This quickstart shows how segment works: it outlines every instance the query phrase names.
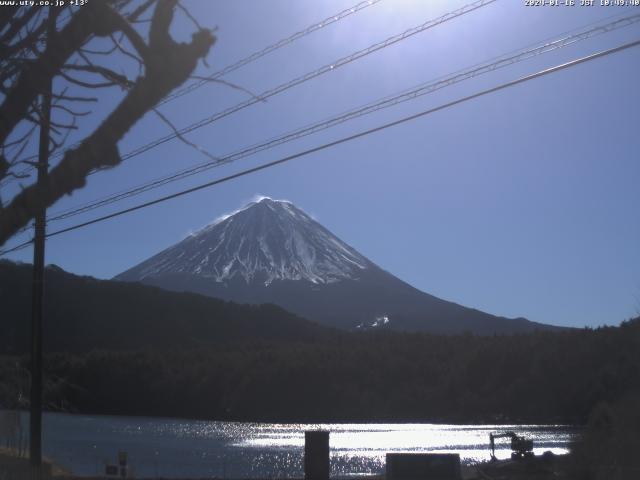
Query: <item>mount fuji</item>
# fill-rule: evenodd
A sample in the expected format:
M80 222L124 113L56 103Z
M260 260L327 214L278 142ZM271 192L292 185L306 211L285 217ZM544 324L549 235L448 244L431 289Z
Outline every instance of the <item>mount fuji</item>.
M470 332L480 334L513 333L553 327L528 321L522 318L510 319L496 316L440 299L415 288L382 269L333 234L289 201L262 198L229 215L221 218L192 235L115 277L115 280L140 282L176 291L189 291L236 302L257 304L272 303L315 322L344 329L385 329L439 333L453 333Z

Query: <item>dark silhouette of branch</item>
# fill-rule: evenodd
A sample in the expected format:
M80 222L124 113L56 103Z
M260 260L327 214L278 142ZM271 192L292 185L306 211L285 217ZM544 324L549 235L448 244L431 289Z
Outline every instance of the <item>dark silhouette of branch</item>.
M122 8L132 2L90 2L74 14L61 30L49 40L43 53L25 64L0 107L0 144L4 144L20 122L29 120L37 123L39 119L31 117L29 113L47 78L59 76L75 84L90 88L118 85L126 89L126 94L122 100L94 131L72 148L68 149L58 164L50 170L47 184L42 188L34 184L23 189L0 212L0 246L28 224L42 205L48 206L85 185L87 176L91 171L117 166L121 160L117 144L132 127L163 98L191 76L199 61L205 57L216 39L210 30L200 29L194 33L190 43L176 43L169 32L178 0L148 0L128 15L121 14ZM144 65L144 73L134 81L106 67L96 65L85 56L80 56L88 65L80 65L69 62L70 57L81 50L90 38L95 36L115 39L117 33L123 34L135 51L135 55ZM130 23L154 6L147 42ZM97 98L66 94L67 91L53 95L54 100L72 102L92 102ZM69 76L70 70L98 75L108 81L98 84ZM60 129L68 131L76 127L73 121L69 123L53 122L54 133L61 134ZM10 166L4 157L0 157L0 179L8 174ZM61 140L52 141L53 148L61 148Z
M68 58L93 35L106 32L111 33L117 28L112 20L117 14L104 2L91 2L81 9L71 19L68 24L49 41L45 52L33 62L26 63L17 80L0 106L0 145L4 143L20 121L24 119L29 107L43 90L49 79L58 73Z
M76 102L96 102L99 100L95 97L86 97L74 96L70 96L63 94L55 94L55 93L51 96L56 99L66 100Z
M202 147L190 141L185 137L180 132L167 117L156 108L152 109L160 119L171 128L173 132L179 140L206 156L211 160L216 161L220 161L221 159L215 156Z
M231 82L218 78L212 78L194 75L190 77L190 78L213 83L218 83L247 94L256 100L261 101L259 102L267 103L267 99L263 98L246 88Z
M63 69L94 73L98 74L107 80L110 84L114 84L129 88L136 84L124 75L119 74L108 68L97 65L90 64L86 65L65 65Z

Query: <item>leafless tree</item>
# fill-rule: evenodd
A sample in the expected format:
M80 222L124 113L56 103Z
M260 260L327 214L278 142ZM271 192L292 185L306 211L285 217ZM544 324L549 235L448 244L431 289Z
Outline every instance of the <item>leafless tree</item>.
M0 7L0 183L23 177L26 170L33 166L33 159L26 156L25 151L38 132L42 114L39 99L51 79L55 78L50 139L50 151L62 149L70 132L77 130L80 117L92 114L87 108L99 100L91 89L122 88L122 99L102 120L94 130L67 149L50 171L46 185L42 188L35 183L25 187L4 205L0 198L0 246L28 224L42 205L48 206L85 185L87 175L94 170L114 167L122 161L117 144L131 128L164 97L190 77L201 59L205 58L216 39L210 29L202 28L176 0L93 0L78 8ZM190 43L179 43L168 33L178 6L196 26ZM126 61L136 65L137 73L132 75L116 71L113 64Z

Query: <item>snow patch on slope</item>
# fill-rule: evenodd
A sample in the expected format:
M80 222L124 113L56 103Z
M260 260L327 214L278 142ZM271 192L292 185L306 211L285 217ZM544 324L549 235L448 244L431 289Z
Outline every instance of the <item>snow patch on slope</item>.
M359 273L370 266L371 262L288 201L260 196L244 207L224 216L219 217L210 224L171 247L117 277L126 280L141 280L145 278L175 273L193 274L220 282L242 277L246 283L258 282L267 285L276 280L303 280L318 284L323 284L359 277Z

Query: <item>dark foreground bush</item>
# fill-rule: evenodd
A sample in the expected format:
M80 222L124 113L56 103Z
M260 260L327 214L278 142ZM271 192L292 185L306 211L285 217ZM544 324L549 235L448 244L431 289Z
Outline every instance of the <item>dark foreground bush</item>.
M599 404L592 413L587 428L572 448L573 476L574 480L623 480L640 478L640 391L626 396L613 404Z

